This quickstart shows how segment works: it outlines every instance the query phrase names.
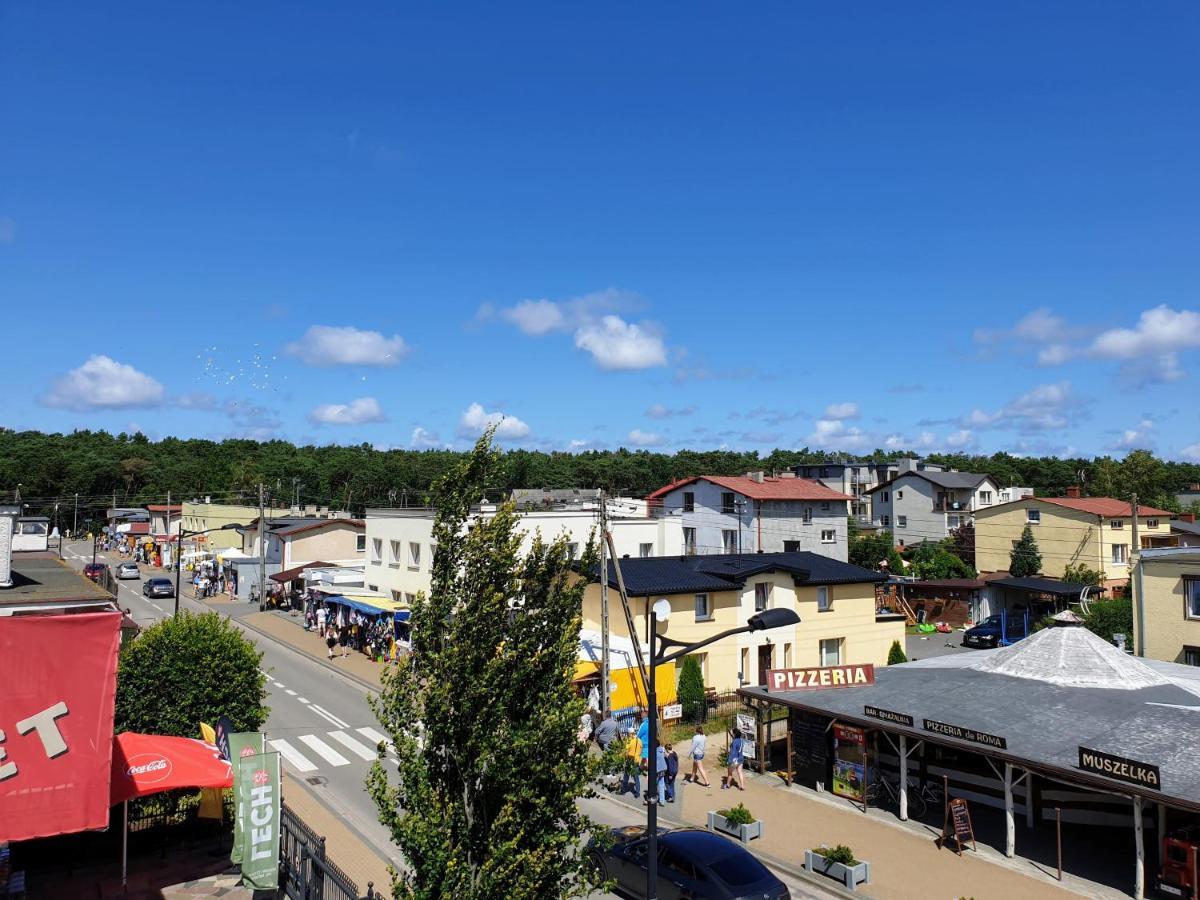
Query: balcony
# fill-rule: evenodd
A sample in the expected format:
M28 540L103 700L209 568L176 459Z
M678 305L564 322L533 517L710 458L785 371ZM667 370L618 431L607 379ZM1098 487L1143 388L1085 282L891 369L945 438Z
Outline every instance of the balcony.
M975 506L969 501L943 500L945 501L935 501L932 511L944 513L946 512L961 513L971 512Z

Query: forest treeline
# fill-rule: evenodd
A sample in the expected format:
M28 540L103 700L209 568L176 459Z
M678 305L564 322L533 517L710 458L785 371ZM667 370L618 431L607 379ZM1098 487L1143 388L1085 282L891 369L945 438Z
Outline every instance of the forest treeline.
M380 450L368 444L353 446L298 446L285 441L167 439L152 441L143 435L80 430L68 434L0 429L0 497L11 499L18 486L29 512L53 513L55 503L69 514L78 493L82 521L111 504L138 505L155 502L210 496L214 501L257 500L257 484L265 483L272 501L286 505L297 495L302 503L330 504L360 514L368 506L421 505L433 481L465 455L449 450ZM699 474L740 474L754 470L781 472L797 465L844 459L846 454L806 449L760 453L723 450L666 453L624 449L574 453L513 449L505 451L488 494L494 498L513 488L603 488L612 493L641 496L680 477ZM1136 450L1119 459L1106 456L1091 458L1020 457L1005 453L989 455L933 454L926 458L961 470L990 474L1000 486L1032 486L1040 496L1061 494L1069 485L1081 485L1085 495L1126 497L1136 492L1142 502L1175 510L1175 494L1200 480L1199 464L1161 460L1146 450ZM914 454L878 450L860 457L887 460Z

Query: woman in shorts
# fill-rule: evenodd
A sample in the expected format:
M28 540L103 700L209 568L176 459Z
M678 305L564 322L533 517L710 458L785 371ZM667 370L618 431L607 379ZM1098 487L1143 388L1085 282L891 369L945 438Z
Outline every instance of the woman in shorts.
M701 725L697 725L691 743L689 754L692 761L692 770L687 779L701 786L709 786L709 781L703 764L706 748L706 736Z

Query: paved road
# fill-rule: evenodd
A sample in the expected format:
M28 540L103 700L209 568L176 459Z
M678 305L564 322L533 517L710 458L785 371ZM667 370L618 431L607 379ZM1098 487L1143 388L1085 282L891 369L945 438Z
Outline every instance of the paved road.
M386 740L367 701L369 691L362 684L289 647L246 628L244 633L263 653L262 667L267 676L269 716L264 728L269 745L280 753L285 767L296 777L305 781L320 801L387 859L399 864L400 855L378 820L374 804L365 791L364 781L379 742ZM141 592L144 578L161 576L160 570L142 567L143 579L119 581L119 602L141 626L149 625L174 613L174 600L145 598ZM611 826L644 823L645 808L601 797L579 801L583 811L598 823ZM63 555L78 569L92 560L90 542L66 543ZM812 886L777 870L796 898L821 898L836 896L813 890ZM258 609L256 604L236 603L219 608L235 620ZM180 608L200 612L212 609L191 599L185 584ZM115 566L124 560L116 553L98 554L98 561ZM596 894L594 900L604 900L612 895Z

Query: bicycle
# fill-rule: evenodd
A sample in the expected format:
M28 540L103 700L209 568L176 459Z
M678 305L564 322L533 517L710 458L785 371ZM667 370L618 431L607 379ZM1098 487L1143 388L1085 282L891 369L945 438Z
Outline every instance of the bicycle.
M943 803L941 788L929 782L917 787L910 778L907 800L907 814L913 818L923 818L930 804L939 806ZM865 793L865 799L869 805L880 806L886 805L899 809L899 777L893 778L884 776L870 783Z

